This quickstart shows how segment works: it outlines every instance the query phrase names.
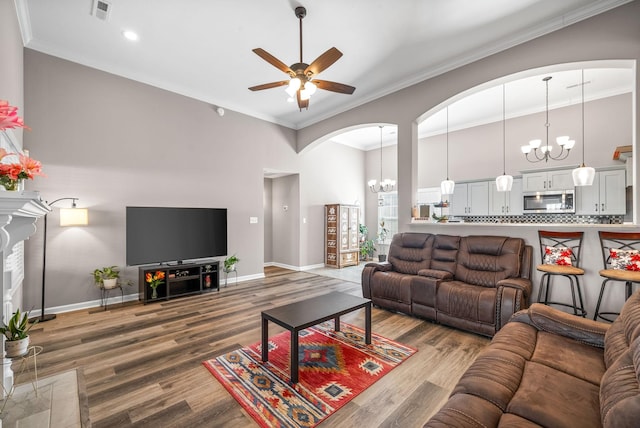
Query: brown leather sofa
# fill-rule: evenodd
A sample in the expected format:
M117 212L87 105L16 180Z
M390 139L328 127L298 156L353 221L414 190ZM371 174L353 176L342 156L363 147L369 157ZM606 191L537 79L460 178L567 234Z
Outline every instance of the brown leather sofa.
M583 427L627 428L640 426L640 387L638 378L640 366L640 291L627 300L619 317L611 325L581 318L538 303L514 315L510 322L497 333L490 344L463 375L443 408L426 423L425 427Z
M368 263L362 271L362 284L363 296L370 299L377 306L405 313L484 335L493 336L509 319L517 311L528 307L532 287L530 279L532 260L532 248L524 243L523 239L497 236L465 236L437 235L425 233L401 233L394 235L389 250L387 263Z

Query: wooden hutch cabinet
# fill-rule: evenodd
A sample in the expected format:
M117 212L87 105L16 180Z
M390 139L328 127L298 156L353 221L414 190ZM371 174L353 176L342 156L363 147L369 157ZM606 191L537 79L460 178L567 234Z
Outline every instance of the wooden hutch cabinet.
M329 267L334 267L339 268L357 265L359 261L359 207L354 205L329 204L325 206L325 265Z

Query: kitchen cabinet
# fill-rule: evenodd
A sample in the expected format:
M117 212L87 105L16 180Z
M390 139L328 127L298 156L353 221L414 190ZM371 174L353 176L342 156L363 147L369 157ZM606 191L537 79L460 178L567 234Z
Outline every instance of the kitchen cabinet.
M625 215L626 211L626 188L625 175L626 171L623 169L611 170L597 171L592 186L580 186L576 187L576 214L583 215Z
M488 215L489 209L489 182L483 180L482 182L456 183L453 194L451 197L450 215L457 216L461 216L478 215L476 216Z
M522 215L523 211L522 178L514 178L511 191L507 192L499 192L494 182L489 184L489 215Z
M573 189L574 185L572 175L572 169L565 170L543 171L523 174L522 181L523 179L522 188L523 192L536 191L559 190L566 190Z

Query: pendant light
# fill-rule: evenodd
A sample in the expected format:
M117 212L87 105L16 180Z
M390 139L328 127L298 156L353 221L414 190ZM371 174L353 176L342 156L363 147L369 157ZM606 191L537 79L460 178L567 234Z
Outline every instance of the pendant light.
M511 191L512 186L513 182L513 177L510 175L506 175L506 129L505 96L505 86L503 83L502 88L503 116L503 175L496 177L496 183L497 191L502 192Z
M441 182L441 195L450 195L454 193L455 182L449 179L449 168L448 170L449 164L449 122L448 105L446 111L446 172L447 179Z
M384 193L394 191L396 182L395 180L387 179L382 180L382 165L383 159L382 155L383 141L383 126L379 124L380 132L380 182L378 185L375 179L371 180L367 183L370 189L374 193Z
M593 183L595 175L595 169L592 167L586 167L584 159L585 147L585 134L584 127L585 129L584 110L584 69L582 69L582 120L582 162L581 166L577 168L572 171L572 175L575 186L591 186Z

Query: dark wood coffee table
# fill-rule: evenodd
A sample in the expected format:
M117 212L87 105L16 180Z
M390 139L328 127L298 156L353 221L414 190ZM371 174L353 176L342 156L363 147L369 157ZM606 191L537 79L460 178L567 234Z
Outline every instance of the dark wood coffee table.
M340 316L361 308L365 308L365 344L371 344L371 300L337 292L331 293L267 310L261 313L262 321L262 362L268 362L268 321L271 321L285 328L291 332L291 343L290 347L291 357L290 371L291 382L298 383L298 331L331 319L335 320L335 331L340 331Z

